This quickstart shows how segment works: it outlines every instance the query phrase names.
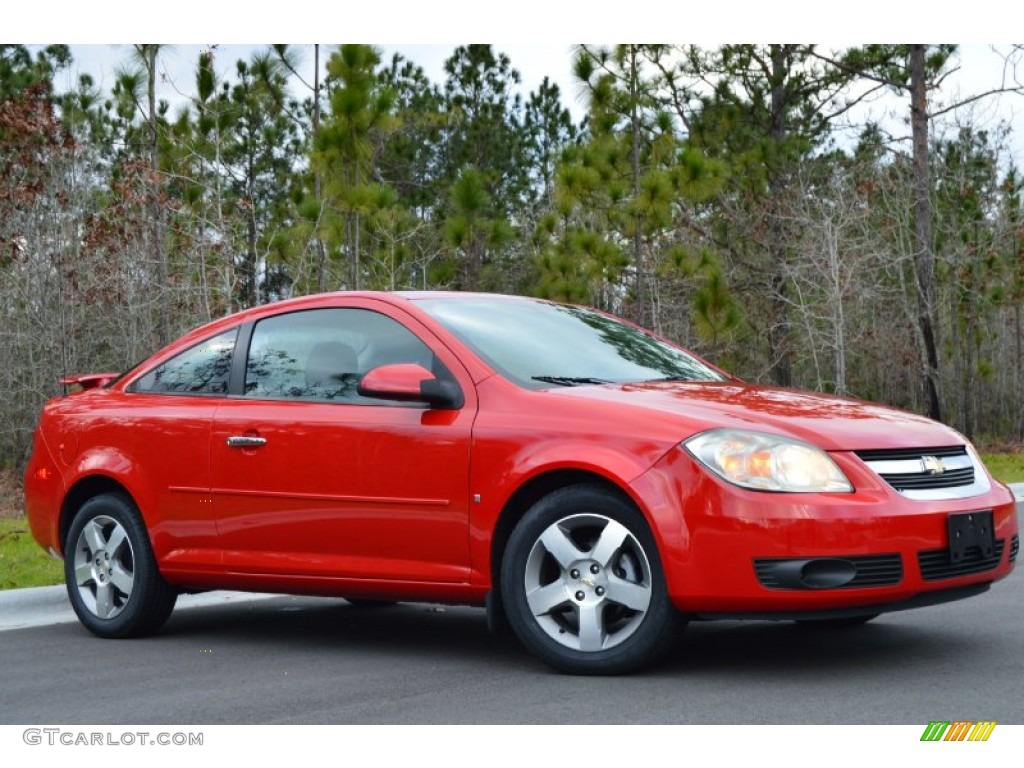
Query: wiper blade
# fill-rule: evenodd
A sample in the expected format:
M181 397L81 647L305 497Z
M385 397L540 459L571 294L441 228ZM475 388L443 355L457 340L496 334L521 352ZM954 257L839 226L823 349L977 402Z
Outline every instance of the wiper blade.
M534 380L550 383L563 386L571 386L591 384L608 384L613 382L608 380L591 377L556 376L541 375L530 377Z
M679 375L669 376L656 378L645 380L647 382L691 382L695 381L694 377Z

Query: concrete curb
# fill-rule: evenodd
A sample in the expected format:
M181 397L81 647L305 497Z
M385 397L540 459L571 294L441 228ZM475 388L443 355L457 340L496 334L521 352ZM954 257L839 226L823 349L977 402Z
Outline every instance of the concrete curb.
M17 629L56 624L77 622L77 618L72 609L64 585L0 591L0 632ZM194 595L180 595L175 610L256 601L279 596L272 594L220 591L215 591Z
M49 586L17 589L0 591L0 626L4 621L8 612L25 608L40 609L55 607L69 607L66 591L63 585Z
M1014 494L1017 500L1018 514L1022 514L1024 507L1022 507L1022 502L1024 502L1024 483L1015 483L1011 484L1008 484L1008 486Z

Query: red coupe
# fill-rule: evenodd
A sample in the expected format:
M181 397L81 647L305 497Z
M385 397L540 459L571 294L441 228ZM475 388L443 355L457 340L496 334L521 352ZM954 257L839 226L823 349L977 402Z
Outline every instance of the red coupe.
M598 311L512 296L427 293L329 293L262 306L198 328L126 373L68 377L64 383L82 391L50 401L42 413L25 479L26 508L35 539L64 561L69 597L82 623L97 636L123 637L155 632L168 618L179 592L221 588L340 596L357 603L436 601L487 606L491 626L509 625L526 646L558 670L582 673L626 672L659 657L688 620L723 618L791 619L819 626L857 625L885 612L975 596L1012 571L1020 543L1011 491L990 477L972 446L958 432L917 415L855 400L746 384L645 330Z

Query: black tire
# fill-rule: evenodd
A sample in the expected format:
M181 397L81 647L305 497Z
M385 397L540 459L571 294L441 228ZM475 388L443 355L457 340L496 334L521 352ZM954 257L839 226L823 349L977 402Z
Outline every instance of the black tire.
M132 501L124 495L110 493L94 497L83 504L72 521L66 542L64 559L66 584L71 604L81 623L93 634L106 638L121 638L141 636L156 632L171 614L177 598L177 590L161 577L141 515Z
M516 525L505 549L501 569L501 592L504 610L516 635L525 646L557 671L574 674L610 675L630 672L657 661L671 646L685 623L670 601L657 546L644 518L631 502L599 486L579 485L560 489L539 500Z
M503 640L513 636L513 632L504 608L501 595L493 589L487 593L485 600L485 608L486 624L489 635L495 639Z
M376 599L354 598L350 598L346 597L345 600L354 606L362 608L380 608L395 605L397 601Z
M829 619L801 620L797 620L796 623L799 627L809 630L826 630L855 628L863 625L878 617L881 614L871 614L867 615Z

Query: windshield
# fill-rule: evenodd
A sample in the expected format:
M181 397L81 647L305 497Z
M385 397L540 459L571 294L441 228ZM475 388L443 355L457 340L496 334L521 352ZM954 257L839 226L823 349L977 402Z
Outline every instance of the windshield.
M493 298L423 299L418 304L505 377L525 387L536 389L563 386L656 380L723 381L727 378L683 351L633 326L593 310L529 300Z

